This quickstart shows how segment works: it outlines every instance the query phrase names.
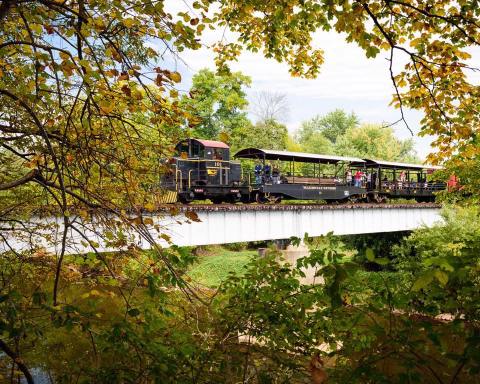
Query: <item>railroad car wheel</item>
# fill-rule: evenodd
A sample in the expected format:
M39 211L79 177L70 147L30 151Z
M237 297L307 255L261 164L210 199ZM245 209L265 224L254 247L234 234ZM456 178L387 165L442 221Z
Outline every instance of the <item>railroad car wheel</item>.
M256 195L255 201L258 203L263 204L268 204L266 203L274 204L279 203L282 199L282 197L277 195L272 195L269 193L264 193L258 192Z
M348 202L353 203L357 203L361 201L361 198L360 197L356 195L353 195L348 198Z
M260 203L258 204L263 204L267 202L267 201L263 193L259 192L258 191L255 195L255 202Z
M268 196L267 198L266 196L268 203L274 204L277 204L281 202L282 198L282 196Z
M220 197L211 197L210 200L211 200L213 204L221 204L223 201L224 200Z
M387 197L384 195L380 195L376 193L372 194L374 195L369 195L368 199L370 202L379 203L384 203L387 201Z
M180 202L184 204L188 204L194 200L195 196L192 191L190 193L178 195L180 196L178 198Z
M242 203L246 204L250 203L254 201L250 195L242 195L241 200Z

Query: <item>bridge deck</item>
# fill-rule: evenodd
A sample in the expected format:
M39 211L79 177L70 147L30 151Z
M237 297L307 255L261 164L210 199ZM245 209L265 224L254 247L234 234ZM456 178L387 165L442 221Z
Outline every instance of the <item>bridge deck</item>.
M187 205L181 204L173 204L160 206L157 212L168 212L172 210L177 210L180 212L192 211L197 212L254 211L300 211L323 210L365 209L424 209L441 208L441 205L436 203L405 203L393 204L361 203L349 204L191 204Z

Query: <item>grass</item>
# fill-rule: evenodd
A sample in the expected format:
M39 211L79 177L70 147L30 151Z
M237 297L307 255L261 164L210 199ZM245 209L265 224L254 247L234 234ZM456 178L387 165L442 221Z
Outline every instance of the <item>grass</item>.
M255 250L231 251L218 247L210 254L200 256L198 263L193 266L188 273L188 276L200 284L210 287L218 287L228 276L231 271L239 275L244 273L243 267L254 257L259 253Z

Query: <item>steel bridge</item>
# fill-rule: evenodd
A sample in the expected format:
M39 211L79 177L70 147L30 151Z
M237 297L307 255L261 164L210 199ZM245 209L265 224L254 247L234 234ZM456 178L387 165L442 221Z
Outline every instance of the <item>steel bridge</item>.
M194 211L201 221L192 223L188 225L178 225L174 219L168 218L161 219L161 223L175 245L200 245L282 239L287 239L293 236L303 237L306 233L310 236L319 236L332 232L337 235L359 234L413 230L423 225L429 226L440 220L440 206L436 204L418 204L396 205L378 204L334 205L250 205L190 206L183 209Z
M269 240L288 239L294 236L302 238L306 233L310 236L319 236L332 232L337 235L361 234L412 230L424 226L429 226L441 220L439 205L430 203L418 203L416 204L363 204L341 205L199 205L179 206L173 212L171 206L157 212L144 214L143 218L148 224L146 228L152 237L164 248L172 244L180 246L191 246ZM51 252L58 252L62 233L62 220L54 218L41 218L43 229L27 237L16 237L3 235L3 242L0 238L0 252L11 249L18 251L35 247L42 247ZM95 223L81 221L82 233L69 229L67 239L67 253L72 254L90 252L94 243L97 251L109 251L118 250L118 245L114 248L108 246L105 234L107 230L100 221ZM133 229L127 233L125 247L134 244L144 249L151 248L151 243ZM169 244L165 239L165 234L171 239ZM45 234L49 235L48 244L45 238Z

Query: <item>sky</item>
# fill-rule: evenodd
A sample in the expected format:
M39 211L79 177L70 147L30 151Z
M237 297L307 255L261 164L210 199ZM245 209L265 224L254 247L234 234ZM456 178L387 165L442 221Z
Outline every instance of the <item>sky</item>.
M347 43L342 35L332 32L322 32L315 35L314 44L324 50L324 61L319 76L315 79L304 79L291 77L286 64L267 59L260 53L244 52L237 62L231 63L231 70L242 72L252 78L252 86L246 91L251 104L255 99L255 94L261 90L286 94L289 106L289 116L284 122L292 134L300 127L301 122L318 115L323 115L337 108L356 113L362 123L377 123L390 124L400 119L400 111L389 106L394 89L390 79L389 66L387 59L388 52L383 52L374 59L367 59L363 50L354 44ZM181 89L189 90L192 77L197 71L203 68L215 69L213 52L206 46L198 51L185 51L180 54L181 58L173 65L182 75ZM413 137L403 123L399 123L394 126L396 136L402 139L413 138L417 153L422 160L431 152L431 137L417 137L422 116L420 111L407 110L405 116L410 127L415 134ZM207 45L222 38L223 31L208 31L204 41ZM227 40L232 41L231 34Z

